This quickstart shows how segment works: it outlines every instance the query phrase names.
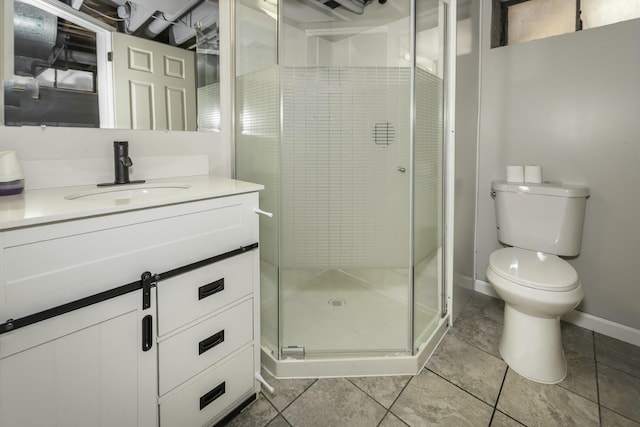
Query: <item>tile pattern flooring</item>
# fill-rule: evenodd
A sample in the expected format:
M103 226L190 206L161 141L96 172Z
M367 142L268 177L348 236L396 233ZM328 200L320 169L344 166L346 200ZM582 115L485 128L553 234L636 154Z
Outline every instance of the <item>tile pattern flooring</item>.
M230 422L230 426L282 427L347 426L380 427L441 425L458 426L640 426L640 348L563 322L563 337L569 370L567 378L558 385L544 385L527 380L509 369L499 356L498 347L502 324L503 302L480 294L474 294L455 324L440 344L424 370L417 376L284 380L278 380L264 372L265 376L276 389L275 395L264 394Z

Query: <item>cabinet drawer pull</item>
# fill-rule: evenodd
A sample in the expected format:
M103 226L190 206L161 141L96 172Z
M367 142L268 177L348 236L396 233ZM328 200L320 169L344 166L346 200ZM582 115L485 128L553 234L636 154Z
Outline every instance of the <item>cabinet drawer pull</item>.
M215 334L199 342L199 355L200 355L207 351L224 342L224 329Z
M221 279L206 285L199 287L198 292L198 299L201 300L224 290L224 278Z
M223 382L200 398L200 410L201 410L220 397L225 393L225 382Z
M142 320L142 350L146 352L152 348L153 342L152 315L146 315Z

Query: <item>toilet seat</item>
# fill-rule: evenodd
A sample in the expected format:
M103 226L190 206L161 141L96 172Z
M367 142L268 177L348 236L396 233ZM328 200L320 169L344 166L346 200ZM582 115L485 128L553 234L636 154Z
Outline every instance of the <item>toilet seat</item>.
M555 255L518 248L510 247L494 251L491 255L488 265L492 272L506 280L525 287L541 290L557 292L569 291L575 289L579 284L577 272L568 262Z

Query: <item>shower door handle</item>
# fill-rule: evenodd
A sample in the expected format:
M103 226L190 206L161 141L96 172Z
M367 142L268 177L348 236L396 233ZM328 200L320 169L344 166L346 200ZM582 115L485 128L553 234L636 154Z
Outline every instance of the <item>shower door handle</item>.
M254 208L254 212L258 214L263 215L270 217L273 217L273 213L265 211L259 208Z

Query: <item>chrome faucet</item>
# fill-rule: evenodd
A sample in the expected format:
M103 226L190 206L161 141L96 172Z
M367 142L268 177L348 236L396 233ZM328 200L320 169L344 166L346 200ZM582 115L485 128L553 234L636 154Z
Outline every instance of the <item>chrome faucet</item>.
M137 180L131 181L129 178L129 168L134 164L128 154L128 141L114 141L114 166L115 180L111 183L102 183L97 186L106 186L126 184L142 183L146 181L143 180Z

